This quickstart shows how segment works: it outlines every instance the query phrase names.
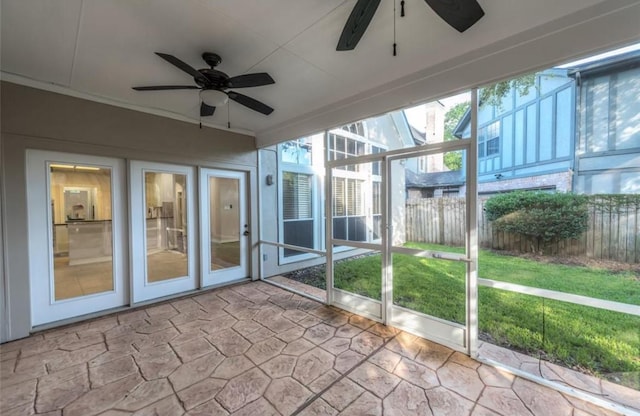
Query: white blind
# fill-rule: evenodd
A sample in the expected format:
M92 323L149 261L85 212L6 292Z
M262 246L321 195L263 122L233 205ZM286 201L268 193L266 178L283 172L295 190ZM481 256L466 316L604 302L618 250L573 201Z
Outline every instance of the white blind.
M290 172L283 172L283 220L300 219L312 218L312 175Z

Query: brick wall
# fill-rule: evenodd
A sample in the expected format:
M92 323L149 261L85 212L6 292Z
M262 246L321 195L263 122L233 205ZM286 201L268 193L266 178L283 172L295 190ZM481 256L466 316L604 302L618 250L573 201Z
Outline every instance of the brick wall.
M554 188L558 191L563 192L570 192L572 189L572 177L573 175L571 171L536 176L511 179L503 178L495 181L478 183L478 193L488 193L501 192L520 189Z

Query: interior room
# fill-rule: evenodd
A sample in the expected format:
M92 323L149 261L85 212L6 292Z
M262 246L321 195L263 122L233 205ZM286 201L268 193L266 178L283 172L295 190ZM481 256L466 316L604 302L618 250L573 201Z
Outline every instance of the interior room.
M138 2L71 0L63 2L0 0L0 413L4 415L512 415L640 415L640 242L638 209L640 185L640 0L511 1L465 0L325 0Z

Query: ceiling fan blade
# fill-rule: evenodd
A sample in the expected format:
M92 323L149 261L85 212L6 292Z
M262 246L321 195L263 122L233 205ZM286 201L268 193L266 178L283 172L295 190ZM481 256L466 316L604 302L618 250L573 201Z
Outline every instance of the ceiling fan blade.
M197 70L174 56L173 55L156 52L155 53L159 56L168 62L197 79L204 83L208 83L208 79Z
M227 94L229 98L253 110L261 113L267 115L271 114L274 110L274 109L263 103L245 95L233 91L229 91Z
M462 33L475 24L478 20L484 16L484 11L476 0L424 0L444 21L457 30Z
M266 85L275 84L275 82L271 76L267 73L255 73L242 75L231 77L228 81L228 86L231 88L237 88L254 87Z
M210 106L202 102L201 104L200 111L200 115L201 117L210 116L214 114L216 107Z
M171 90L194 89L200 89L200 87L192 85L188 86L180 85L167 85L163 86L148 86L136 87L132 87L132 89L139 91L150 91Z
M374 15L380 3L380 0L358 0L351 13L344 27L336 48L337 51L352 50L354 49L366 30Z

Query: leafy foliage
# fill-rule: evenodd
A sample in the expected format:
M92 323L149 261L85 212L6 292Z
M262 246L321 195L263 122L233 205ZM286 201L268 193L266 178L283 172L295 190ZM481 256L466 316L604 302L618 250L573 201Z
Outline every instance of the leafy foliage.
M470 106L470 101L465 101L457 104L449 109L445 115L444 126L444 140L449 141L458 139L453 134L453 133L459 122L469 108ZM462 167L462 151L445 152L444 159L444 163L447 168L451 170L460 170Z
M452 151L444 154L444 163L447 168L454 171L462 169L462 151Z
M521 95L527 95L530 89L535 86L535 81L536 77L534 72L521 77L509 80L499 82L483 88L479 92L479 102L483 105L490 105L500 107L503 99L510 91L513 87Z
M588 221L587 196L567 193L556 193L521 191L517 191L494 196L485 203L486 218L492 222L496 230L525 235L536 238L541 241L547 242L558 239L577 238L587 229Z
M457 104L452 107L446 112L444 122L444 140L447 141L457 140L453 133L459 122L471 105L469 101L465 101Z

